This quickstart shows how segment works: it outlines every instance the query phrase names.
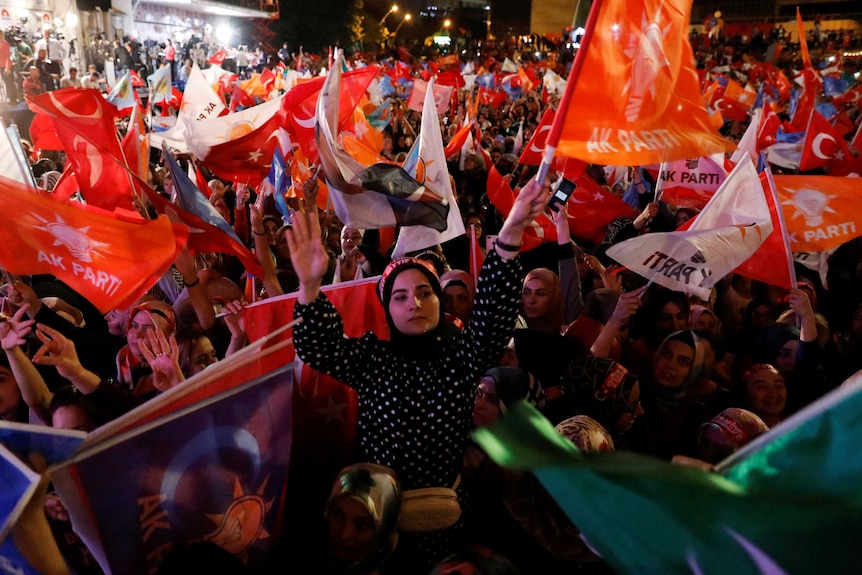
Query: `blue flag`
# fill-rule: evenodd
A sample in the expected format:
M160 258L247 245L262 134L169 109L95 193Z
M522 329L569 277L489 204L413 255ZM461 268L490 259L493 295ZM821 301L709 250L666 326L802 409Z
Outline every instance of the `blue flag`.
M249 381L257 367L236 361L227 373L216 363L209 381L205 371L198 375L205 388L221 388L230 381L228 389L185 407L178 407L150 422L132 424L127 430L94 443L79 453L69 465L54 472L52 479L72 518L73 526L106 572L139 575L155 572L170 550L195 542L211 542L239 558L251 568L258 568L266 561L281 520L292 442L293 363ZM181 401L182 395L173 393L174 400Z
M165 143L163 149L175 187L177 198L177 204L183 209L194 214L207 223L218 228L241 244L243 243L238 237L230 225L207 199L178 164L168 149Z
M830 97L834 97L844 93L850 88L849 82L843 79L838 79L827 76L823 78L823 89L825 94Z
M272 162L269 173L266 179L273 186L274 192L275 205L282 217L283 224L287 225L291 224L291 212L286 202L286 192L291 183L291 179L286 167L280 147L277 145L274 152Z

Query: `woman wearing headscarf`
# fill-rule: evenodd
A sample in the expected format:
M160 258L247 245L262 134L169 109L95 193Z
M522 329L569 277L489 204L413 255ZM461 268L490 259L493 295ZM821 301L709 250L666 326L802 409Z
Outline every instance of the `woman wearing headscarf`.
M452 315L465 323L469 320L472 310L475 294L475 283L473 277L468 273L462 270L455 269L446 272L440 276L440 280L443 299L443 306L445 312Z
M675 455L697 457L696 432L699 425L711 417L700 404L689 396L687 391L704 376L706 360L704 346L700 337L689 329L672 332L660 344L651 370L645 377L641 377L641 401L644 413L635 423L627 436L631 450L669 460Z
M325 552L327 575L375 575L380 573L380 566L393 554L398 542L397 526L402 500L402 490L399 482L392 470L384 466L367 463L358 463L342 469L335 480L325 506L326 539Z
M534 182L522 190L499 233L495 249L488 252L477 287L473 316L462 331L444 321L439 280L432 265L416 258L397 258L387 266L378 283L378 296L384 308L392 340L380 341L372 333L359 338L345 338L339 314L320 289L327 266L316 215L294 217L294 228L287 234L294 268L300 280L294 317L303 319L293 330L296 353L306 364L341 381L357 391L359 404L358 443L362 459L392 468L406 489L452 486L461 470L463 452L469 438L475 384L481 375L498 361L515 321L521 270L518 254L523 231L544 208L548 189ZM446 530L426 533L405 533L390 566L393 572L425 572L456 547L458 525Z
M644 411L640 401L641 391L638 379L621 364L611 359L589 355L584 355L574 359L567 367L561 379L562 393L569 411L566 418L576 415L585 415L594 419L608 431L617 443L623 444L623 436L634 424ZM560 422L552 420L555 424Z

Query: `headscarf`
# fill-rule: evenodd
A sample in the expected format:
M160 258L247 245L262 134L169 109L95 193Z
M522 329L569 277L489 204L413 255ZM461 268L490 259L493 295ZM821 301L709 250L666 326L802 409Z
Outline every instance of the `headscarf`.
M149 300L134 305L130 310L127 322L127 333L135 316L139 312L144 312L157 328L161 329L166 336L175 333L176 329L176 319L174 309L169 305L163 302L156 300Z
M568 366L561 380L565 395L569 398L573 408L581 414L590 416L607 429L616 429L617 419L627 408L631 392L638 379L621 364L611 359L589 355L584 355L573 360Z
M525 318L528 327L556 333L560 333L563 321L563 298L561 289L559 276L551 270L547 268L536 268L528 273L524 279L523 286L533 279L538 279L543 282L544 287L548 294L548 311L544 316L537 318Z
M475 283L472 276L468 272L461 270L454 269L446 272L440 277L441 292L445 291L446 287L452 284L458 285L463 284L467 290L470 301L474 301L475 297Z
M669 341L679 341L694 350L694 357L688 375L682 384L676 388L669 388L661 386L655 383L653 378L649 378L651 382L650 391L659 406L665 408L674 407L686 394L686 390L700 380L705 368L705 350L701 338L689 329L674 332L667 336L659 346L656 358Z
M442 303L442 293L438 277L432 263L413 257L402 257L391 261L384 270L378 281L377 291L379 300L383 304L386 319L390 332L390 341L394 350L398 353L410 359L419 360L426 360L436 357L443 341L455 335L458 331L458 327L445 321L445 314ZM396 327L391 316L389 309L394 282L397 276L408 269L417 269L426 277L433 291L440 301L439 310L440 316L437 326L427 333L420 335L407 335L400 332Z
M543 390L538 380L525 370L518 367L501 366L493 368L486 372L482 377L492 379L495 383L497 390L497 394L503 406L510 409L517 400L524 400L540 409L544 407L545 401Z
M365 573L379 568L396 548L398 539L397 525L402 501L402 488L393 471L385 466L369 463L358 463L342 469L335 481L325 507L325 515L328 515L333 504L339 498L348 497L362 505L368 512L374 524L376 548L367 556L350 565L345 564L336 558L327 546L327 562L341 573Z
M580 450L586 452L606 452L615 450L612 437L605 427L591 417L583 415L576 415L561 422L555 426L556 431L573 443Z
M701 458L706 461L715 464L727 457L759 435L769 430L768 426L755 414L749 410L732 407L724 410L715 416L711 420L700 425L697 431L697 442Z

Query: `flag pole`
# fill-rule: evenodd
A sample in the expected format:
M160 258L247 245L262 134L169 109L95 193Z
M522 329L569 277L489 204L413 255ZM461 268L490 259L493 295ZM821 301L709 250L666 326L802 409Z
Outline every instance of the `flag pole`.
M569 108L574 88L584 64L587 49L593 34L598 16L604 0L595 0L591 7L585 27L585 31L567 81L565 90L558 105L558 110L546 142L543 157L535 179L541 184L547 176L560 138L567 108Z

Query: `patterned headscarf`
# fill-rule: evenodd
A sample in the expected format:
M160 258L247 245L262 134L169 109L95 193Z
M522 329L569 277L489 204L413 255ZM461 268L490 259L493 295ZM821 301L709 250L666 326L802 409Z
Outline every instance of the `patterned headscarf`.
M561 381L565 395L571 399L572 406L579 412L595 419L607 429L615 429L619 416L626 411L631 390L638 381L636 376L632 374L621 364L611 359L588 355L584 355L573 360L566 369Z

